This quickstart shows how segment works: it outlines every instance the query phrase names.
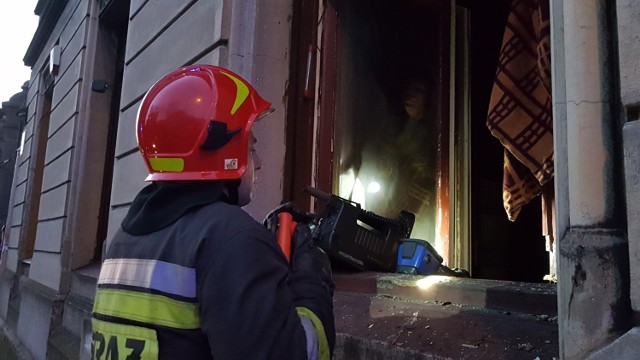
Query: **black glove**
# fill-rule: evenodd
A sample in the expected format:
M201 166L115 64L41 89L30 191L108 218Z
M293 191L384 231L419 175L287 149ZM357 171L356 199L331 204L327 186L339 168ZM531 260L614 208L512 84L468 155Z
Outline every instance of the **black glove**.
M332 280L331 266L328 256L318 247L314 245L310 226L315 224L315 215L301 211L295 207L294 202L288 202L277 207L268 214L263 221L265 228L276 235L278 230L278 213L287 212L292 215L292 220L297 223L292 239L291 271L288 281L289 288L291 289L294 306L299 307L304 307L312 311L322 322L329 347L332 354L335 343L335 327L333 313L333 298L334 284Z
M310 224L314 223L316 215L302 211L296 208L294 202L287 202L275 208L268 214L266 216L263 221L263 225L270 231L275 234L277 231L278 218L278 214L282 212L287 212L291 214L294 222L305 224Z
M297 224L293 238L293 249L291 265L293 273L309 274L317 278L323 282L329 291L331 296L333 296L334 286L332 275L331 265L328 257L325 252L313 243L312 234L308 225L302 224Z
M291 267L291 272L288 283L292 292L294 305L308 308L322 321L331 353L333 352L335 341L335 327L333 313L333 298L334 284L332 280L331 266L328 256L318 247L313 244L311 231L308 225L300 223L296 227L293 239Z

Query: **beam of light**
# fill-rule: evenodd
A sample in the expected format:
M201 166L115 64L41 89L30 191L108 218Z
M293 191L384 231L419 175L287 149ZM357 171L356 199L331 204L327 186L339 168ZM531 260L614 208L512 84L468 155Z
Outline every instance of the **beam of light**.
M446 277L445 276L435 275L430 275L416 281L416 286L421 289L427 289L434 285L445 281Z
M338 189L339 196L353 201L359 203L365 209L365 200L366 196L365 192L365 188L361 180L357 177L352 169L350 169L340 175L339 180L339 191Z

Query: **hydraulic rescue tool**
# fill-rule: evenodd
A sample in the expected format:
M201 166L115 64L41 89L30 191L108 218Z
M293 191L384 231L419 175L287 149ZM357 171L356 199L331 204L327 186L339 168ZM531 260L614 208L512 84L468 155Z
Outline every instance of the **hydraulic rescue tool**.
M287 259L290 260L293 234L297 224L305 224L311 228L314 243L321 248L331 257L362 270L404 273L418 275L429 275L434 274L469 277L468 272L458 269L451 269L443 264L443 259L427 240L410 238L415 220L415 214L402 210L396 219L387 218L361 208L360 204L308 186L303 191L324 203L325 207L321 214L316 215L299 211L292 203L283 204L268 215L262 224L276 234L278 243Z
M308 186L303 191L325 203L325 213L320 216L317 226L313 230L314 241L327 253L333 257L362 270L383 271L396 272L398 248L401 239L409 238L415 221L415 214L402 210L396 219L385 218L370 211L363 210L359 204L332 194L325 193L315 188Z

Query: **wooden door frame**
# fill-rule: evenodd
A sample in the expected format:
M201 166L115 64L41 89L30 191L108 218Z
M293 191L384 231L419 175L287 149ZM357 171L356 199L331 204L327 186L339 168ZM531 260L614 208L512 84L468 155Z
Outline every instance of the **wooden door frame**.
M292 201L302 209L310 210L310 197L302 191L305 186L314 185L312 179L314 159L313 151L316 98L315 90L316 84L316 60L318 51L317 38L318 0L302 0L293 2L293 13L291 29L291 45L290 76L287 93L286 142L283 188L283 201Z
M334 177L333 172L335 167L334 160L333 142L335 122L336 98L338 79L340 75L337 66L338 53L337 48L339 34L337 30L338 16L335 6L327 2L323 10L322 45L319 85L320 92L318 97L319 105L319 111L317 133L316 172L316 185L321 191L332 193Z

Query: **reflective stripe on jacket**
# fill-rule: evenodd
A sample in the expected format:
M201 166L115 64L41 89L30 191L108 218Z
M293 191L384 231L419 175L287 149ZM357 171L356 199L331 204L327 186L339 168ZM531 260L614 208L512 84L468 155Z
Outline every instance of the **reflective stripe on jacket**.
M172 224L152 233L134 236L120 229L110 244L102 267L94 304L92 355L97 359L308 359L307 343L318 342L309 348L309 354L329 358L325 334L315 334L322 325L313 314L295 308L287 284L288 264L272 235L240 208L223 202L214 202L189 211ZM309 320L301 320L301 316L312 320L313 327L309 327Z

